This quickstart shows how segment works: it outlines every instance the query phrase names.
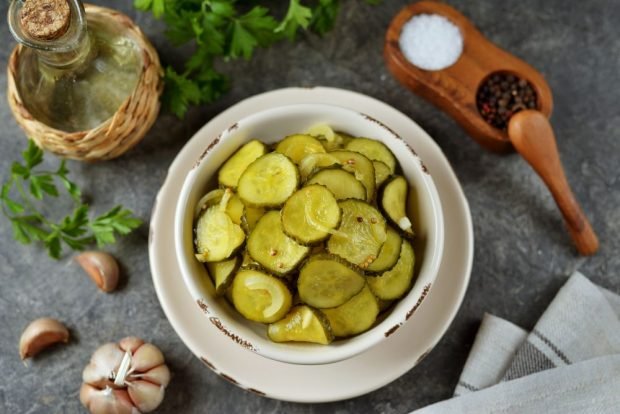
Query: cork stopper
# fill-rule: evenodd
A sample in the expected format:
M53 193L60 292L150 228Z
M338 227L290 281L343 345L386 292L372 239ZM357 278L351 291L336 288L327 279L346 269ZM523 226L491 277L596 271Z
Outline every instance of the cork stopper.
M62 36L67 30L70 24L71 9L67 0L26 0L21 10L20 20L24 33L35 39L42 40L53 40Z

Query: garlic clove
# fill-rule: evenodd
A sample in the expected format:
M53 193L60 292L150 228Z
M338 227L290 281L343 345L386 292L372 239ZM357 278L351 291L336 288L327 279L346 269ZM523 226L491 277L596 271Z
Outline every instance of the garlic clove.
M69 339L69 331L63 324L56 320L51 318L42 318L32 321L23 332L20 338L19 347L20 356L22 360L34 356L44 349L56 343L67 343Z
M98 348L92 356L90 362L85 368L82 375L84 382L103 387L110 379L110 373L117 370L124 356L124 351L122 351L116 343L107 343Z
M128 389L128 392L131 399L140 412L145 413L152 411L160 405L164 396L164 386L157 385L146 381L137 380L139 381L133 381Z
M101 251L87 251L75 257L75 259L78 263L87 273L101 291L110 292L114 290L118 284L119 274L119 269L117 261L109 254Z
M124 351L130 351L133 355L138 348L144 344L144 342L142 339L135 337L127 337L120 340L119 343L120 348Z
M80 391L80 401L88 410L92 414L141 414L134 406L126 390L115 390L107 386L103 389L99 389L88 384L82 384Z
M164 364L157 367L151 369L141 374L136 374L135 377L157 384L164 386L164 387L168 385L170 380L170 372L167 366Z
M156 367L164 363L164 357L162 353L158 348L153 345L149 343L145 343L145 344L138 348L135 352L132 357L132 371L144 372L154 367Z

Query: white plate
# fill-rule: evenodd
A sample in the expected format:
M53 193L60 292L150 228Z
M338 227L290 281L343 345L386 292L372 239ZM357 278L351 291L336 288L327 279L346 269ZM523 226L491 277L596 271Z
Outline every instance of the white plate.
M151 271L158 298L166 315L176 332L193 353L218 374L242 388L271 398L297 402L319 403L351 398L376 390L403 375L428 354L446 331L460 306L469 281L473 255L473 232L469 208L461 188L448 162L438 146L416 123L400 112L382 102L358 93L332 88L287 88L258 95L238 103L214 118L198 131L180 152L170 167L168 175L156 199L152 214L149 247ZM377 118L392 128L413 147L424 161L437 187L443 208L445 231L444 259L441 264L439 274L429 294L409 322L380 344L362 354L341 362L317 366L305 366L282 363L265 358L234 344L211 324L207 324L199 308L186 289L180 274L179 265L174 256L173 233L174 211L184 178L206 145L237 120L257 111L275 106L302 103L325 103L347 107ZM168 203L158 203L159 199L174 200Z

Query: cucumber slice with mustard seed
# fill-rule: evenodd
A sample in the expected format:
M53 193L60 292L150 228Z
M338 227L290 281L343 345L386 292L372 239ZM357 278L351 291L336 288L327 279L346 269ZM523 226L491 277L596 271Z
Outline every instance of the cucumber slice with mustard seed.
M388 166L390 170L390 174L394 174L396 165L396 160L394 156L387 146L380 141L367 138L355 138L348 143L345 148L346 150L358 152L364 155L371 160L381 162Z
M370 202L374 199L376 190L374 166L368 158L358 152L339 150L328 153L336 158L345 170L354 174L355 178L362 182L362 183L366 189L366 201Z
M347 337L361 333L367 330L373 326L380 311L379 302L365 283L363 289L357 294L343 304L334 308L322 310L329 322L333 333L336 337Z
M286 285L278 278L261 271L252 269L246 269L238 272L235 276L232 285L232 300L235 307L244 317L250 320L263 323L269 323L277 321L284 317L289 310L292 304L292 296Z
M366 283L363 275L341 259L325 254L321 254L310 258L301 268L297 282L297 289L302 302L317 308L332 308L342 305L362 290Z
M305 342L316 343L326 345L332 342L334 338L327 320L321 312L304 305L296 306L281 320L269 325L268 330L268 337L275 342Z
M232 283L234 275L239 268L241 263L241 259L239 256L235 256L230 259L219 262L207 262L207 269L214 283L217 296L223 296Z
M377 276L367 276L367 282L372 291L379 299L386 300L398 299L403 296L409 291L413 277L415 258L415 253L410 243L405 239L403 239L401 249L399 260L393 268Z
M339 202L342 212L341 224L327 242L327 248L329 252L337 255L353 264L365 269L376 259L387 237L385 220L376 208L365 202L358 200L351 199Z
M250 164L240 177L237 190L240 198L247 204L257 207L277 207L281 205L292 195L299 185L299 174L296 166L287 156L274 152L262 156Z
M398 262L402 243L402 240L398 232L391 227L387 225L387 233L386 240L382 247L376 260L369 265L366 270L373 273L382 272L390 269Z
M259 220L253 232L250 233L247 243L247 250L251 257L267 270L278 275L285 275L295 269L300 262L308 255L310 248L299 244L284 233L280 215L280 211L269 211Z
M380 198L380 206L386 215L401 231L406 237L413 238L414 234L412 224L406 213L406 208L408 197L408 184L405 178L401 176L395 176L384 185Z
M311 175L306 182L306 185L315 184L321 184L328 188L334 195L337 200L343 200L353 198L355 199L366 200L366 187L350 173L339 167L330 167L322 169Z
M321 185L315 184L304 187L293 194L286 202L281 212L282 226L285 233L300 243L306 245L316 243L325 239L329 236L331 231L337 227L340 222L341 212L336 199L332 193L325 187Z
M319 140L310 135L302 134L294 134L286 137L277 144L275 151L285 155L292 160L295 164L299 164L302 159L309 154L320 153L326 153L325 149Z
M249 165L267 152L266 146L261 142L257 140L252 140L245 144L238 150L223 164L218 173L218 181L221 186L236 188L240 177Z
M239 225L235 224L230 217L220 205L215 205L207 209L199 218L196 224L195 235L196 258L202 262L216 262L224 260L230 257L243 243L245 239L245 234Z

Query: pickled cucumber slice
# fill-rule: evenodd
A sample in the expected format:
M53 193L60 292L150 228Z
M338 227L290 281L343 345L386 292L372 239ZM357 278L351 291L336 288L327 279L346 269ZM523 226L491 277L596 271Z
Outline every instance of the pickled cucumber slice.
M379 188L392 174L389 167L384 163L380 161L372 161L375 169L375 179L376 187Z
M241 255L241 269L245 269L249 268L256 269L261 267L261 265L252 258L248 252L246 248Z
M310 135L302 134L296 134L294 135L288 136L279 142L275 149L276 152L283 154L292 160L295 164L299 164L304 157L310 154L319 153L326 153L325 149L319 140Z
M224 164L220 169L218 175L218 181L220 185L228 187L236 188L240 177L249 165L267 152L266 146L261 142L257 140L251 140L234 153Z
M261 217L265 214L266 210L261 207L256 207L248 205L244 205L244 214L241 220L241 227L245 230L247 234L254 230L256 224Z
M317 153L308 155L302 159L299 165L299 169L302 181L305 181L311 174L317 170L325 167L329 167L339 165L339 160L330 154Z
M315 184L304 187L293 194L286 202L281 212L282 226L285 233L301 244L312 244L325 239L329 236L331 230L335 229L340 222L341 212L335 197L327 188L321 185Z
M327 248L329 252L335 254L360 267L365 269L376 259L383 244L386 240L386 221L375 208L363 201L350 199L339 202L342 212L341 224L333 235L328 239Z
M348 143L345 147L346 150L358 152L364 155L369 159L375 161L379 161L388 166L390 170L390 174L394 174L396 165L396 160L394 156L387 146L380 141L367 138L355 138Z
M280 275L284 275L294 270L301 261L306 257L310 250L310 248L299 244L285 234L283 230L279 211L269 211L259 220L254 230L249 236L247 244L247 249L251 257L267 270Z
M339 150L328 153L336 158L345 170L354 174L355 178L362 182L362 183L366 189L366 201L370 202L374 199L376 187L374 167L371 161L363 155L358 152Z
M227 213L221 209L220 205L215 205L207 209L199 218L196 225L195 232L196 238L195 242L196 252L196 258L202 262L216 262L224 260L230 257L243 243L245 239L245 234L239 225L235 224Z
M235 308L246 318L253 321L264 323L269 323L277 321L283 318L292 306L292 296L286 285L278 278L257 270L250 269L246 269L238 272L234 278L232 286L232 298Z
M297 283L298 292L302 301L311 306L318 308L330 308L339 306L343 304L360 292L365 285L365 278L357 271L340 259L329 255L322 254L310 258L301 268Z
M401 251L399 259L395 266L391 269L383 273L379 276L367 276L367 282L373 293L380 299L385 300L398 299L404 295L409 291L413 277L415 258L414 250L411 245L407 240L403 239L401 247Z
M277 207L284 203L293 193L297 188L299 184L299 174L297 168L293 162L283 154L273 152L262 156L250 164L240 177L238 184L238 196L246 203L258 207Z
M379 302L365 283L363 288L360 292L345 303L335 308L328 309L324 309L323 312L330 324L333 334L337 337L347 337L361 333L373 326L380 311Z
M228 189L217 189L211 191L201 198L196 207L195 212L196 219L203 211L212 206L220 203L226 193L228 192L225 209L225 211L231 218L235 224L241 224L244 213L245 207L241 200L237 195L233 193L231 189L227 188Z
M383 189L380 202L380 206L387 216L402 232L405 236L410 238L414 237L414 233L411 221L406 214L406 209L408 194L408 184L405 178L401 176L396 176L386 183Z
M315 137L319 139L325 148L326 150L330 151L338 149L342 149L344 146L352 137L348 136L347 134L335 132L329 125L325 124L317 124L306 131L307 134Z
M371 263L367 268L368 271L373 272L382 272L390 269L397 263L399 259L402 242L400 235L391 227L387 225L387 233L386 240L382 247L376 260Z
M340 167L330 167L328 168L322 169L310 176L306 182L306 185L313 184L320 184L325 186L333 193L337 200L343 200L351 198L365 200L366 198L366 190L363 184L350 173L344 170Z
M275 342L287 342L291 341L298 342L308 342L322 344L326 345L332 342L333 336L327 320L320 312L307 306L302 305L294 307L281 321L270 324L268 328L268 337Z
M234 256L233 258L219 262L211 262L207 263L207 269L214 283L217 295L222 296L231 285L236 271L237 271L241 263L241 258L238 256Z

